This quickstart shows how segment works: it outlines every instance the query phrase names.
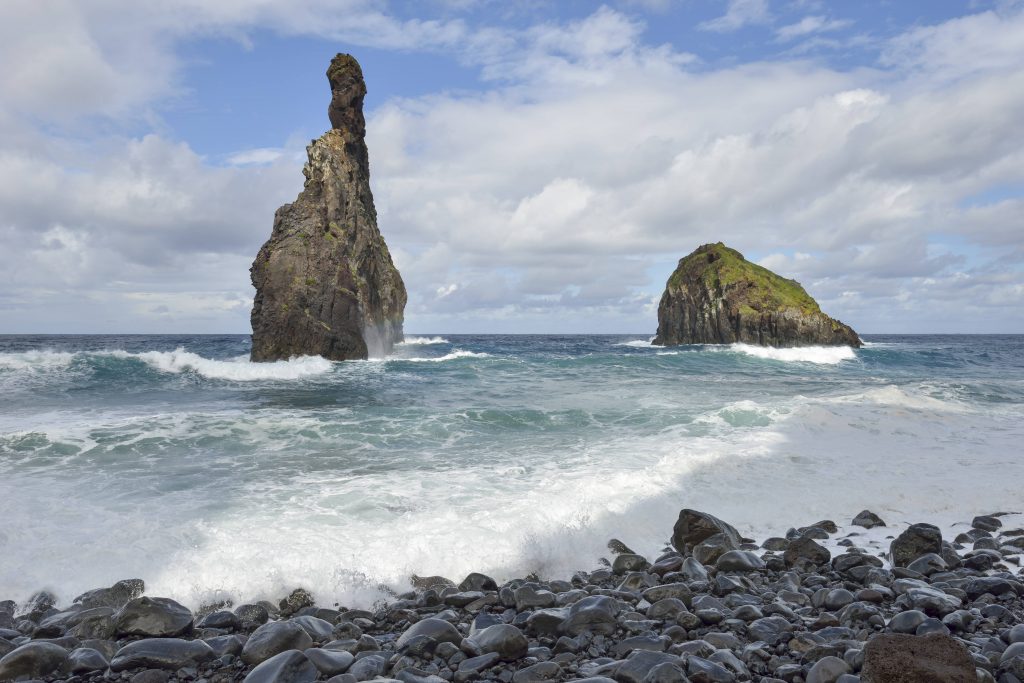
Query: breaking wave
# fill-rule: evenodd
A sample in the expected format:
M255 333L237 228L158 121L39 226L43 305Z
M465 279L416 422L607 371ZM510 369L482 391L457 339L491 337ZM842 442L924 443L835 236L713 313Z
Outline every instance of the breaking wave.
M729 346L732 350L752 356L766 359L789 362L804 362L834 365L846 360L853 360L857 357L855 352L850 346L811 346L786 348L766 347L737 343Z
M398 346L430 345L445 344L450 343L449 340L439 336L427 337L405 337L404 341L399 343Z

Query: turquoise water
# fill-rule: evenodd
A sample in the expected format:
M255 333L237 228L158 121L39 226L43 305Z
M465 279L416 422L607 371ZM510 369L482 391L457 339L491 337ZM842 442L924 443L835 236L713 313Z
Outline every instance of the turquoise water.
M248 336L0 336L0 598L20 598L45 587L64 597L132 575L147 579L151 592L196 604L207 599L272 597L301 584L323 599L361 605L381 596L379 585L402 589L411 573L460 577L473 569L508 578L532 571L557 577L594 565L612 535L644 552L655 553L667 538L679 507L695 507L719 514L751 534L775 533L826 517L845 521L867 506L889 520L954 522L986 511L1022 508L1024 417L1024 336L868 336L866 348L777 350L748 347L651 347L646 336L415 336L387 360L335 363L312 357L271 364L247 363Z

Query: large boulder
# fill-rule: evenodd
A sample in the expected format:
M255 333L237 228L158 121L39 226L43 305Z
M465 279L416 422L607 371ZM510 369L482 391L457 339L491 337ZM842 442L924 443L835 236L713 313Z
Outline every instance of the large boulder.
M515 661L526 656L529 646L529 642L523 633L517 627L510 624L497 624L488 627L470 636L470 640L484 653L494 652L499 654L503 661Z
M110 667L113 672L139 668L149 668L173 670L186 667L193 667L211 660L215 658L215 653L209 645L201 640L187 640L175 638L150 638L132 642L121 648L110 661Z
M257 665L280 653L290 650L305 650L313 645L313 641L309 634L299 625L288 621L274 621L263 625L256 629L250 636L243 647L241 654L242 661L250 665Z
M565 619L561 625L560 629L571 636L586 632L609 635L615 631L617 606L615 600L606 596L597 595L584 598L572 604Z
M17 648L0 658L0 681L11 681L20 679L39 678L49 677L66 673L69 669L69 652L56 644L45 642L29 642Z
M934 525L923 523L918 523L911 526L890 543L890 560L894 566L905 567L918 558L930 553L941 554L942 550L942 539L940 530Z
M864 650L864 660L861 676L861 683L976 683L978 679L973 661L965 647L949 635L933 634L922 636L895 634L880 634L869 640Z
M413 639L421 636L429 638L437 643L448 642L458 645L461 641L462 637L458 630L450 623L439 618L431 617L419 621L406 629L396 642L396 650L400 650Z
M658 329L653 344L667 346L682 344L716 344L743 343L784 347L815 345L843 345L859 347L863 344L853 329L823 313L817 303L796 281L787 279L746 260L741 253L720 243L701 245L680 261L668 281L658 309Z
M713 563L715 559L729 550L738 549L742 540L736 529L727 523L710 514L690 509L682 509L673 528L672 544L674 548L685 556L692 554L695 547L712 539L719 539L717 544L722 551L708 561Z
M121 608L130 601L141 596L145 591L145 582L141 579L128 579L119 581L110 587L91 590L76 597L73 602L87 608L108 607L116 610Z
M256 292L251 316L253 361L275 361L298 355L319 355L332 360L362 359L390 352L394 344L403 340L403 319L407 293L378 227L370 186L363 106L366 87L360 66L351 55L338 54L326 72L333 92L328 114L333 128L308 146L304 188L295 201L279 208L275 215L272 234L260 250L250 270Z
M824 565L830 562L831 556L829 551L808 536L802 536L791 542L783 554L783 558L787 567L813 566Z
M193 615L187 608L173 600L166 598L157 598L141 597L129 601L115 614L113 620L116 633L122 636L165 637L173 637L189 632L193 626Z
M264 661L254 668L244 679L244 683L311 683L318 677L318 670L302 651L296 650L286 650Z

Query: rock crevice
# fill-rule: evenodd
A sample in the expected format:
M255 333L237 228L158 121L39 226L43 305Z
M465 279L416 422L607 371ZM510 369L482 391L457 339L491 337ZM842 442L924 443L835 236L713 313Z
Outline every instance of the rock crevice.
M326 72L333 92L328 112L333 128L308 146L304 188L295 201L277 209L271 236L258 253L250 271L256 293L251 318L253 332L252 361L273 361L300 355L319 355L332 360L360 359L388 354L395 343L403 339L402 326L407 293L379 229L369 182L369 163L365 137L365 121L362 108L366 87L359 64L351 55L338 54Z

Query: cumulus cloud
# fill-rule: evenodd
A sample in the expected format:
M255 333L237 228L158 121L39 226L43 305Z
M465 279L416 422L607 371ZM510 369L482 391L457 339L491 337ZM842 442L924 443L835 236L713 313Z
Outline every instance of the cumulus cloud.
M1024 77L1020 11L985 12L911 30L887 42L877 63L841 70L823 62L781 58L714 66L675 46L648 43L643 20L605 7L577 20L541 21L517 28L472 25L461 18L399 19L376 2L179 2L175 4L16 2L0 8L1 89L0 194L0 308L7 331L246 331L251 294L247 265L269 231L273 211L301 189L302 149L291 142L239 151L215 163L157 126L161 107L184 91L177 47L184 36L224 34L244 42L248 31L265 25L287 34L343 37L356 45L438 52L479 71L480 89L392 99L369 113L368 130L380 224L410 291L408 326L415 331L652 331L658 293L676 260L702 242L722 240L805 284L827 309L863 331L943 329L950 301L961 307L964 330L1020 329L1024 155ZM766 3L734 2L709 30L725 31L769 19ZM786 40L839 28L821 14L778 30ZM20 57L28 35L49 36L37 62Z

